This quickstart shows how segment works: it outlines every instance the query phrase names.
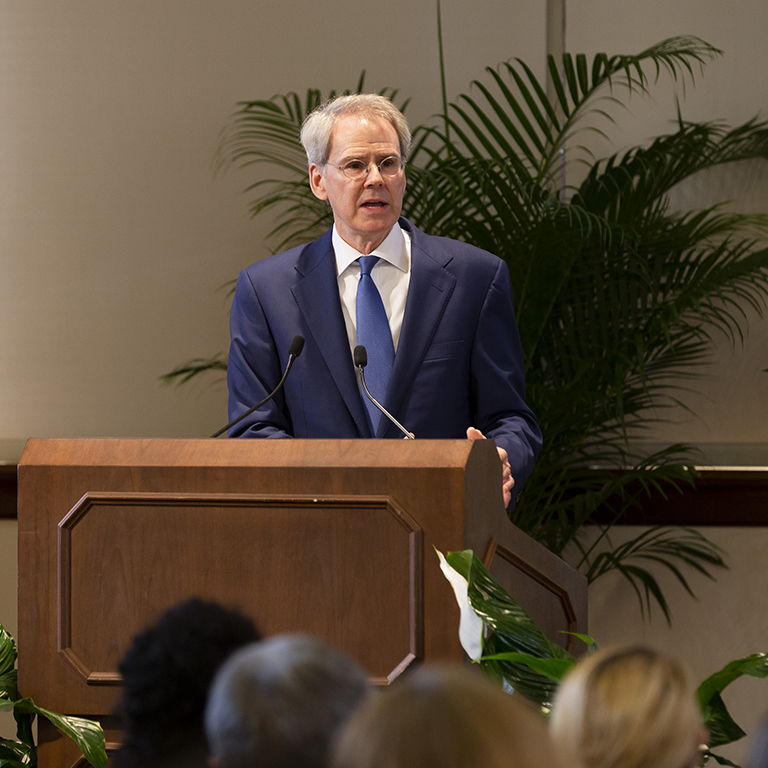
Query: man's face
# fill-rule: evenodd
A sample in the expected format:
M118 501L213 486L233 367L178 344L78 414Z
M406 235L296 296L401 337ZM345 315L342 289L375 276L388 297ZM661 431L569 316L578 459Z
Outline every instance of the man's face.
M396 130L385 118L366 118L360 115L346 115L339 119L332 133L328 162L324 169L312 164L309 169L310 185L315 196L322 200L328 200L333 211L336 228L343 240L362 253L368 254L381 244L399 218L406 181L402 170L394 177L383 176L373 164L391 156L400 157L400 148ZM337 166L344 165L351 160L361 160L370 166L367 176L359 180L348 179Z

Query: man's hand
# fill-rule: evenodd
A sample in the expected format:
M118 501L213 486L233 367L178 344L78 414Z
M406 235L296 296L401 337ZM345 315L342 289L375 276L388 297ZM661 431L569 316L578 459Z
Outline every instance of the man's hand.
M511 472L511 468L506 450L497 446L497 450L502 463L503 472L502 485L504 504L506 508L510 504L512 496L512 492L515 482ZM486 439L482 432L474 427L467 428L467 438L471 440L480 439Z

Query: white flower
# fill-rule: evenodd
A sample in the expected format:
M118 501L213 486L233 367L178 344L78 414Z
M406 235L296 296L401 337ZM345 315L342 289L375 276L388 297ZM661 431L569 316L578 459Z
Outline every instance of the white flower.
M453 588L460 611L459 639L462 646L468 656L475 661L480 659L483 649L484 622L473 610L468 599L468 581L450 565L442 553L436 550L440 563L441 570Z

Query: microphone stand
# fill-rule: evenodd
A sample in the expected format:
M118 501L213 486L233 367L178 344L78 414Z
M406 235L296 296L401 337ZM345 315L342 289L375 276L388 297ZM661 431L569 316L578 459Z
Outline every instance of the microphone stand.
M305 341L303 337L299 336L295 336L292 340L289 349L289 359L282 377L275 389L265 398L250 408L238 417L211 435L211 438L216 438L223 433L227 431L233 426L237 424L271 399L281 390L295 360L301 353L303 349Z
M400 429L407 438L412 440L416 438L388 412L371 394L368 389L365 381L364 368L367 364L367 351L364 346L357 345L354 351L354 361L359 371L364 392L373 404L396 426Z

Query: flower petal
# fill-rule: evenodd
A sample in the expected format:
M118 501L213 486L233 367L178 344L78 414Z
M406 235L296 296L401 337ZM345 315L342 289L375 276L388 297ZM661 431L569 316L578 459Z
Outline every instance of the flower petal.
M484 622L473 610L468 599L468 581L451 567L442 553L436 550L440 563L441 570L453 588L456 599L460 609L460 617L459 636L460 642L467 655L475 661L479 660L482 654L483 648Z

